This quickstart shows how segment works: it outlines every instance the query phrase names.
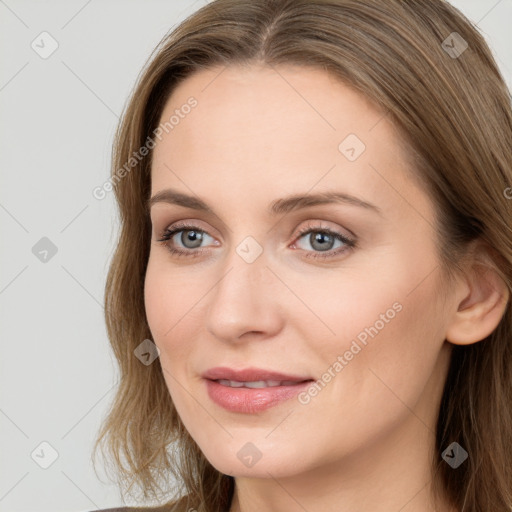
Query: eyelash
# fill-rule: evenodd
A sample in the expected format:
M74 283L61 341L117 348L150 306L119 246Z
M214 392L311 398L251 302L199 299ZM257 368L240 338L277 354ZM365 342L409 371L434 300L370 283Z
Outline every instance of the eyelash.
M300 230L296 238L297 241L305 235L317 232L333 236L335 239L344 243L345 247L334 251L332 250L323 252L313 251L309 251L303 256L307 258L322 259L334 258L340 254L356 247L355 240L350 239L338 232L318 226L306 226ZM170 252L170 253L179 257L197 257L208 251L206 248L199 249L178 249L171 246L171 240L174 235L182 231L195 231L205 234L209 233L191 224L181 223L170 229L166 229L157 241L163 244Z

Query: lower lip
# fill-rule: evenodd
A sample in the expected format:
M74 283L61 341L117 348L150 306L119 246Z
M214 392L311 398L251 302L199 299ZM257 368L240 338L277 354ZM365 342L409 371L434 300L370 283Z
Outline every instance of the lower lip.
M262 388L252 388L240 387L236 388L222 385L215 381L206 379L207 389L209 397L218 405L232 412L247 413L254 413L263 411L268 409L294 397L299 393L312 384L312 381L304 382L296 385L278 386Z

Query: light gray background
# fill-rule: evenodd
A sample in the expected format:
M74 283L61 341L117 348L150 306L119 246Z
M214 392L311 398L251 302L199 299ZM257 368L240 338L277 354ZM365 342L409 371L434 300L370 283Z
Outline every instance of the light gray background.
M116 0L31 1L0 0L0 170L0 224L1 228L0 293L1 356L0 361L0 511L75 512L89 511L124 504L116 488L97 479L90 461L93 440L112 399L117 372L107 339L102 308L104 282L118 231L112 192L101 201L94 198L91 190L108 180L111 144L120 113L139 72L153 48L174 25L205 4L207 0ZM454 4L479 26L493 50L510 88L512 81L512 0L453 0ZM43 60L30 45L44 30L51 34L60 46L51 56ZM44 264L32 252L33 246L45 236L57 246L57 253ZM46 440L59 454L53 465L44 470L35 461L49 460L50 450L39 444Z

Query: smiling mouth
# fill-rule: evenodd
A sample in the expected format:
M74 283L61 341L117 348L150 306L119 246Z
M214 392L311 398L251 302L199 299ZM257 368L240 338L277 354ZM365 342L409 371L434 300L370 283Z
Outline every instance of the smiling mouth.
M253 389L267 388L271 387L286 386L292 386L302 384L306 382L312 382L312 379L301 381L295 381L287 380L279 381L275 380L245 381L238 381L219 379L214 381L224 386L234 388L239 388L243 387Z

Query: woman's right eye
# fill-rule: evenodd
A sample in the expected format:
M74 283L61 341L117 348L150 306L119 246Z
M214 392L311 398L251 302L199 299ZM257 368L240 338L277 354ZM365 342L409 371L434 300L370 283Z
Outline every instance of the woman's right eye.
M171 253L180 256L190 256L195 257L206 251L202 248L196 249L204 239L204 235L212 237L203 230L194 225L179 225L170 230L166 229L161 238L157 240L157 241L162 243ZM181 236L177 237L183 245L184 244L189 242L194 246L190 247L185 246L185 249L180 248L175 246L173 239L180 232Z

